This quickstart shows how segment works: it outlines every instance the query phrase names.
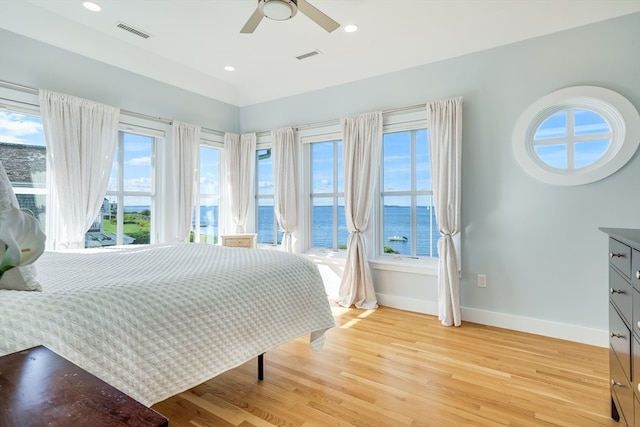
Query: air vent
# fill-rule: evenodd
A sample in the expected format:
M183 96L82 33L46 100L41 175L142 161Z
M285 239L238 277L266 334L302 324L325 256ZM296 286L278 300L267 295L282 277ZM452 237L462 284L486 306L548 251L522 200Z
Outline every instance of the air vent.
M307 53L300 55L296 57L299 60L303 60L313 56L323 53L316 49Z
M144 32L126 24L122 22L118 22L116 26L119 28L145 39L147 39L152 36L151 35Z

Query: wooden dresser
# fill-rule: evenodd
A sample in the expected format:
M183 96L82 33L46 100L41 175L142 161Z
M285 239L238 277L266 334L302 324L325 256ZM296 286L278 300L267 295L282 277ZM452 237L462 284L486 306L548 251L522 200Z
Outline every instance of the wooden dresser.
M610 360L611 417L625 425L640 427L640 229L599 228L609 235L609 308Z
M226 235L221 235L221 245L224 246L232 247L257 248L257 234L228 234Z

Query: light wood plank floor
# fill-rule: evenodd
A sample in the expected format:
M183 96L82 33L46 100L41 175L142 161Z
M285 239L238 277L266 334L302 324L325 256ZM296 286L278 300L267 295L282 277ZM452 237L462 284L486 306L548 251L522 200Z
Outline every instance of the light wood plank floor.
M459 329L442 327L435 317L383 307L369 311L333 307L338 327L328 332L326 345L320 353L309 350L308 336L280 346L265 355L265 381L257 382L255 360L152 407L170 419L170 427L217 426L485 426L620 426L610 418L610 401L608 381L608 349L596 347L465 322Z

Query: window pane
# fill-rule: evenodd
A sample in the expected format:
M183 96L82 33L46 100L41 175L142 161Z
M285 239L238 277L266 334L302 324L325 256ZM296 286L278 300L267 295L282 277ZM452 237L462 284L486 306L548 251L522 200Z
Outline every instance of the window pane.
M333 142L327 142L325 143L317 143L311 144L311 179L312 193L331 193L334 191L333 156Z
M535 134L534 140L567 137L567 111L560 111L550 116L540 125Z
M112 165L107 191L118 191L118 180L119 160L118 153L120 149L116 148L113 159Z
M151 162L153 150L153 144L154 138L148 136L130 133L121 133L124 138L124 176L123 191L151 192L152 188L152 167Z
M146 244L150 243L150 228L151 206L151 197L125 196L124 199L123 222L123 244Z
M46 147L40 117L5 111L0 111L0 158L7 173L13 188L46 188Z
M27 209L33 213L34 217L39 221L40 227L43 231L45 230L46 218L46 195L34 194L24 194L20 192L16 194L16 198L21 209Z
M535 145L535 151L539 158L549 165L556 168L565 169L568 167L567 158L567 144L554 144L552 145Z
M265 244L274 244L274 234L276 227L273 199L269 198L260 198L258 201L258 231L257 242Z
M422 130L416 131L416 191L427 191L431 190L431 173L427 130Z
M383 143L383 172L384 178L383 187L383 191L411 191L411 132L397 132L384 134Z
M0 110L0 136L2 136L2 143L3 147L13 144L20 144L32 146L45 146L45 142L41 119L39 116L26 114L4 110Z
M338 198L337 215L337 219L338 227L337 231L338 235L338 249L346 249L349 233L348 226L347 228L344 206L344 198Z
M219 150L213 148L200 146L200 194L219 195L219 169L220 157Z
M312 216L311 220L312 228L312 239L311 237L312 247L333 249L334 211L333 198L312 198Z
M116 196L106 196L103 200L102 206L99 215L89 229L85 234L85 247L89 247L112 246L117 244L117 217L118 205Z
M388 253L406 255L411 255L411 202L410 197L402 196L383 197L383 252Z
M38 220L41 228L45 231L46 195L46 149L42 126L40 117L26 114L8 111L0 111L0 158L17 198L20 208L30 210Z
M610 132L610 127L603 117L596 113L588 110L577 109L574 110L575 118L575 127L574 131L575 135L586 135Z
M437 242L440 236L436 223L435 209L433 205L433 200L431 196L417 196L416 216L417 220L417 239L416 256L421 256L438 257Z
M344 193L344 186L343 182L344 180L343 157L343 145L342 141L337 141L335 144L336 153L337 161L337 169L336 173L337 177L337 187L336 191L339 193Z
M272 162L271 149L265 149L261 150L257 150L257 185L258 195L274 195L273 184L273 175Z
M578 168L587 166L593 163L603 156L609 147L611 142L610 140L600 140L598 141L577 142L575 145L575 167Z
M218 197L200 198L200 224L199 231L200 237L199 242L215 244L217 243L219 210L219 201Z

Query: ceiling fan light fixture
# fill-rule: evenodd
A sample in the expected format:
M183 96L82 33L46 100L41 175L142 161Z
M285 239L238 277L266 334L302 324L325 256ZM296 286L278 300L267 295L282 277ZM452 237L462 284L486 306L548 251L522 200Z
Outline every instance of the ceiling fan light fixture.
M297 12L297 7L295 3L291 0L264 0L261 4L262 8L262 12L264 16L270 19L275 20L282 21L287 20L293 17Z

